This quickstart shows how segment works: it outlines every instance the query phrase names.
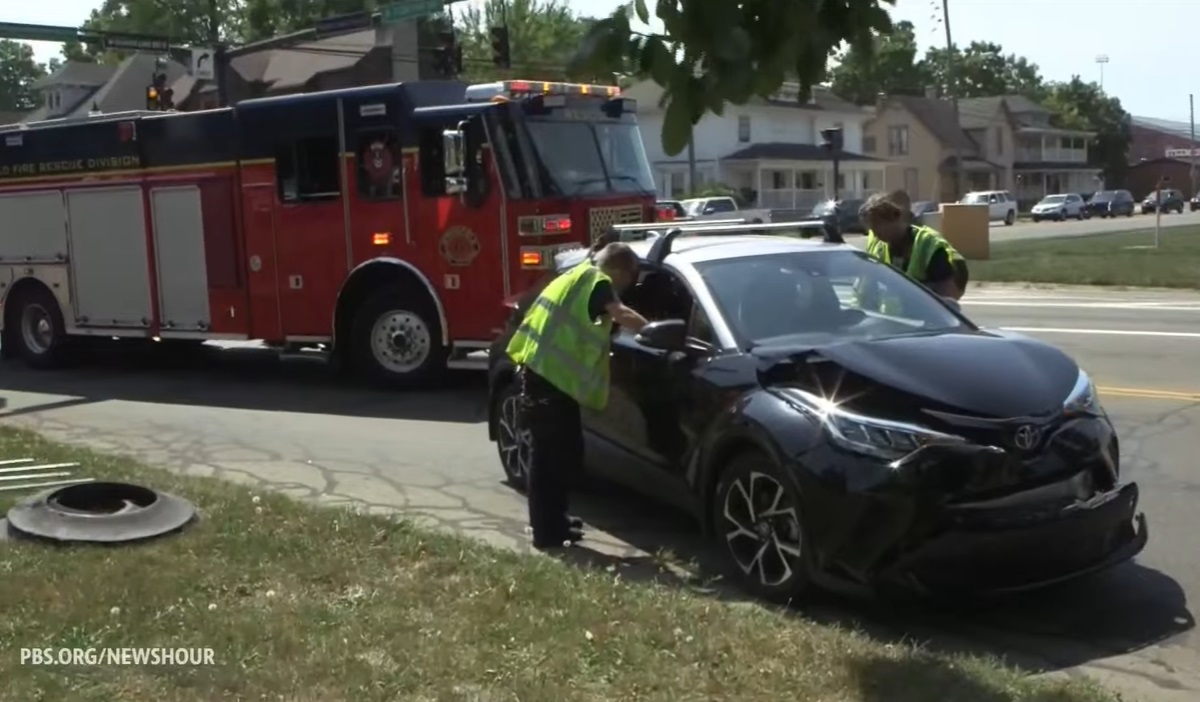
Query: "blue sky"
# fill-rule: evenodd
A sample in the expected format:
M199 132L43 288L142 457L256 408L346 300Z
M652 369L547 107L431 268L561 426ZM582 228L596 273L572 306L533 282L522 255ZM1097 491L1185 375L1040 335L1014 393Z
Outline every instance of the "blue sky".
M1191 66L1186 47L1169 28L1180 22L1186 27L1196 3L1179 0L1141 0L1135 5L1107 0L949 0L954 41L962 45L973 40L991 40L1037 63L1047 78L1064 80L1076 73L1089 80L1100 80L1101 71L1095 57L1106 54L1110 60L1104 67L1104 88L1121 99L1127 110L1135 115L1187 121L1189 112L1188 93L1200 87L1191 85ZM8 2L0 17L4 21L78 26L101 0L47 0L35 3ZM913 21L922 48L946 43L941 21L941 0L898 0L892 9L893 19ZM581 14L602 15L617 7L619 0L571 0L571 6ZM59 53L57 44L36 43L34 47L41 61Z

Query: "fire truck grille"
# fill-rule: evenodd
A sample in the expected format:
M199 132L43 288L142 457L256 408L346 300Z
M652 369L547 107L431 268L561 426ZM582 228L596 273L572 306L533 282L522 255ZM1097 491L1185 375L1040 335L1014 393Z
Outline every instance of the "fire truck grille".
M591 241L595 241L612 225L639 223L643 221L642 205L630 205L628 206L606 207L592 208L589 213L589 232Z

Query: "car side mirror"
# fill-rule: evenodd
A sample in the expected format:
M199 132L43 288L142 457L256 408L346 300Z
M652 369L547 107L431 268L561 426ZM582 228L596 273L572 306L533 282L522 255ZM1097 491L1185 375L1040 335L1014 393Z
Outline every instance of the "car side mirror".
M687 330L687 322L679 319L671 319L648 323L635 337L636 342L649 348L670 351L682 350L686 346Z
M444 130L442 135L445 181L446 194L458 194L467 191L466 147L464 129L466 123L460 123L456 129Z
M962 312L961 304L959 301L951 297L945 296L941 296L943 301L946 305L952 309L957 312Z

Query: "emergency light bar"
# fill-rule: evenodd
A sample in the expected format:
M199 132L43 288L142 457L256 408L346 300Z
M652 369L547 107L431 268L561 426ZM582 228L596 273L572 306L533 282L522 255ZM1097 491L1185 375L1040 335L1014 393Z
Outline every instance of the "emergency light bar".
M564 96L594 96L612 98L620 95L620 88L614 86L518 80L509 80L468 86L464 98L469 102L477 102L500 101L538 96L560 95Z

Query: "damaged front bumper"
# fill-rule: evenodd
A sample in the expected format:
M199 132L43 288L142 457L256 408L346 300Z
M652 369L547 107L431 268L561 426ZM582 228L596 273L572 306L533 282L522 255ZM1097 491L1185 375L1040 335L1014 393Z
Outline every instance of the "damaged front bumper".
M1144 515L1137 513L1139 492L1136 483L1127 483L1117 488L1064 506L1055 503L1005 504L1006 500L952 506L945 511L943 526L921 544L902 553L877 576L880 581L930 594L949 592L978 594L1000 594L1039 588L1093 573L1133 558L1144 549L1149 536Z
M1035 452L1025 454L979 443L927 447L889 464L844 454L836 462L841 481L838 491L818 498L821 526L812 534L818 572L854 589L863 588L879 593L899 591L929 595L948 594L985 595L1035 589L1095 572L1135 557L1148 543L1146 520L1138 511L1139 492L1136 483L1119 483L1119 448L1110 423L1101 417L1064 421ZM827 479L807 487L830 488ZM835 465L831 456L825 456L825 465Z

